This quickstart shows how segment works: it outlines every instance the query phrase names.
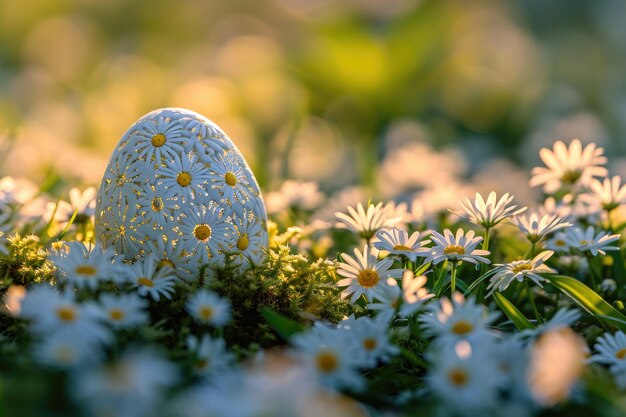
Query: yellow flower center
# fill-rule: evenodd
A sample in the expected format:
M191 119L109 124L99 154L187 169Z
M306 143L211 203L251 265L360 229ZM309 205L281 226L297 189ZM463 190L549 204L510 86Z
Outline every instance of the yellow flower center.
M395 245L393 248L393 250L402 251L411 251L411 248L408 247L404 245Z
M212 307L210 306L203 306L198 310L199 315L202 320L206 321L210 320L213 316L214 315L214 311Z
M377 285L379 281L379 276L377 272L373 270L369 269L365 269L360 271L357 277L358 282L362 287L367 288L371 288Z
M59 346L54 352L54 358L59 362L65 364L70 364L74 361L75 357L75 353L70 347L66 346Z
M582 170L568 170L562 175L561 180L563 183L570 184L574 184L580 178L582 174Z
M180 173L179 173L177 177L177 182L180 186L185 187L189 186L191 182L192 178L189 172L184 171Z
M152 145L156 147L160 147L164 145L166 141L166 138L164 134L160 133L159 133L155 135L154 135L151 140Z
M554 245L560 247L566 246L566 242L565 241L561 239L558 239L554 241Z
M585 245L589 244L589 241L585 240L580 240L579 243L581 245Z
M66 322L71 322L75 320L76 318L76 312L74 308L68 306L59 307L56 311L58 318Z
M227 172L224 177L226 184L232 187L234 187L237 183L237 179L235 175L231 172Z
M202 359L198 359L195 364L196 368L200 370L204 369L208 366L209 362L209 360L205 358L200 358Z
M452 332L455 334L460 335L464 335L469 333L473 331L473 325L467 321L463 320L461 320L457 322L452 326Z
M113 321L120 321L124 319L125 318L125 314L122 310L115 308L114 308L109 311L109 318Z
M194 228L193 233L196 238L201 241L204 241L210 237L211 237L212 232L211 227L205 224L199 224Z
M236 245L239 250L242 251L246 250L248 248L249 244L249 240L247 234L244 234L239 237L239 238Z
M166 266L171 267L169 268L175 269L175 266L171 260L167 259L163 259L157 263L157 269L160 269Z
M152 287L154 286L154 282L150 278L144 277L140 277L142 278L137 279L137 283L143 286Z
M465 370L461 368L455 368L449 371L447 375L449 380L453 385L458 386L462 386L466 385L469 381L469 376Z
M155 197L152 201L151 207L153 211L157 212L162 210L163 208L163 202L162 198L158 197Z
M624 359L626 356L626 348L623 348L618 351L617 350L616 355L615 353L616 358L620 359Z
M316 359L316 363L317 367L320 371L324 373L328 373L332 372L337 369L339 362L336 356L333 352L327 351L322 351L317 355Z
M452 254L465 255L465 251L464 247L457 245L450 245L446 247L445 246L443 253L446 254Z
M376 348L377 346L377 340L372 338L368 338L363 341L363 347L368 351L370 351Z
M75 272L77 275L92 276L96 275L97 271L97 269L91 265L85 264L76 267Z
M116 178L116 184L119 186L124 186L127 181L127 178L125 173L123 173Z
M516 274L525 271L527 271L532 269L532 265L529 263L523 263L513 266L511 269L512 272Z

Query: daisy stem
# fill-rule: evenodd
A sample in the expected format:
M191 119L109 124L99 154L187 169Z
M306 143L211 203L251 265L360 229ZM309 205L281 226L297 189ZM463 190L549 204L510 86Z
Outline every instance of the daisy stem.
M454 293L456 288L456 278L457 268L458 262L454 261L452 262L451 263L451 293Z
M531 305L534 314L536 318L538 323L543 323L543 321L541 317L538 312L536 305L535 306L534 296L529 285L528 280L525 280L525 288L527 293L528 299Z
M482 250L489 250L490 238L490 227L485 227L484 239L482 246ZM477 292L477 298L482 301L484 298L484 293L486 284L484 282L479 285ZM480 272L480 276L482 276L486 273L487 269L487 264L482 262Z
M598 286L596 270L593 266L592 263L593 257L589 251L584 251L585 255L587 259L588 267L590 274L592 286L592 288L595 292L598 288Z
M611 216L612 210L606 210L607 215L607 219L608 225L607 223L608 230L611 234L613 231L613 227L612 220Z

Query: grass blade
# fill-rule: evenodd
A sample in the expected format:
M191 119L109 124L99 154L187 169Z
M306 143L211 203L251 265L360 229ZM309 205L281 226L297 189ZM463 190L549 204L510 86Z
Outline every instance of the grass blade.
M508 318L514 323L517 328L521 331L534 328L533 324L524 316L522 312L517 309L514 304L509 301L505 296L498 292L494 292L493 294L495 302Z

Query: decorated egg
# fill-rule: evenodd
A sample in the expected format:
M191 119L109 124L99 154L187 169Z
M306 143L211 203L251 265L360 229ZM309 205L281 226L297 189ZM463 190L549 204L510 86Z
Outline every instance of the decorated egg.
M176 108L167 108L154 111L142 117L127 130L117 145L106 168L97 198L95 231L97 239L104 248L113 247L116 253L129 261L151 254L159 262L173 267L179 277L189 280L199 276L200 272L231 262L242 268L261 262L268 243L266 211L257 181L239 150L227 136L215 123L192 111Z

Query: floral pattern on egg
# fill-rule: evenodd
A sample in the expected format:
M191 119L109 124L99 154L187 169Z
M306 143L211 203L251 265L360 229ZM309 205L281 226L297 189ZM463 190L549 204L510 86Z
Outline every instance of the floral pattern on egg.
M199 276L205 265L214 266L223 265L228 254L243 268L261 262L268 244L266 212L259 187L253 174L239 150L219 127L199 114L185 109L167 108L154 111L144 116L129 128L118 144L106 168L97 198L96 217L96 238L105 247L113 246L118 254L131 261L147 254L154 255L162 262L174 267L179 277L189 280Z

